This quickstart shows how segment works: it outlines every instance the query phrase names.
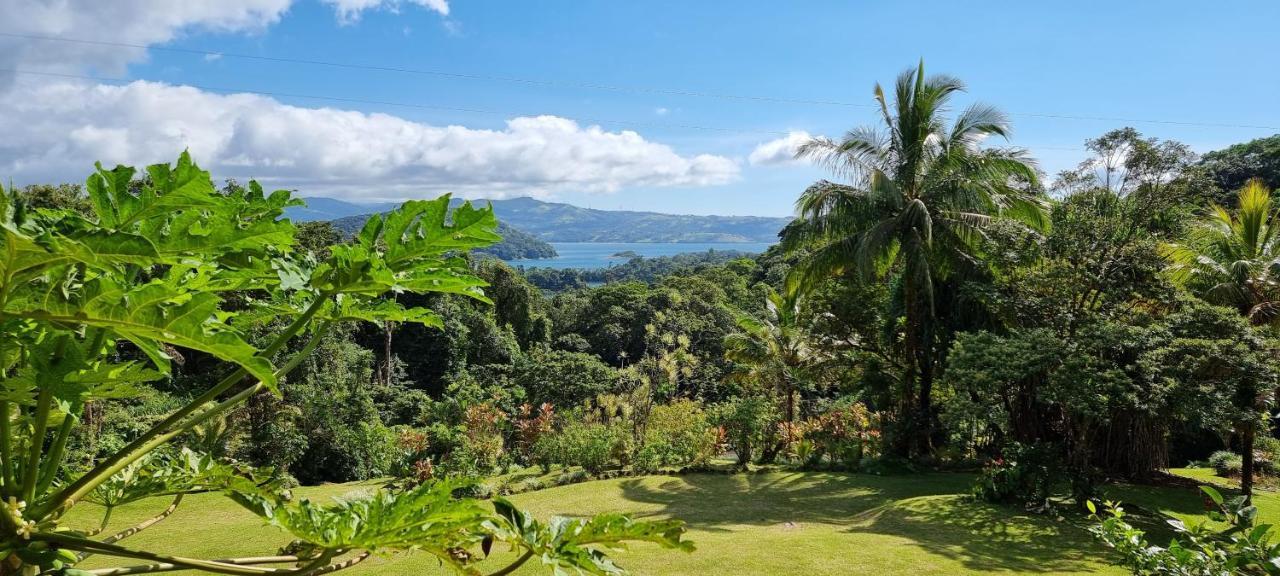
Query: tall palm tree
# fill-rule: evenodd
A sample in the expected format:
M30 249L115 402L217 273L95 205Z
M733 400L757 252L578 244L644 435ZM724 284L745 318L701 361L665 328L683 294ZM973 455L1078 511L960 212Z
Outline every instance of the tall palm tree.
M766 296L766 314L763 319L735 311L735 322L739 331L725 337L725 358L741 366L734 376L746 377L771 387L783 398L785 420L792 423L795 417L796 393L821 361L821 350L812 344L801 309L801 297L796 290L785 291L781 294L770 288Z
M1270 193L1261 180L1252 179L1238 192L1239 207L1235 216L1219 205L1211 205L1208 215L1191 230L1186 242L1164 246L1164 254L1170 263L1167 269L1173 279L1209 302L1234 308L1254 325L1280 326L1280 215L1273 209ZM1251 417L1241 424L1242 492L1251 498L1254 466L1253 450L1256 424ZM1250 408L1257 412L1265 408L1265 398L1258 398Z
M1005 116L994 107L978 104L967 107L949 126L945 117L948 101L965 87L958 79L941 75L925 76L923 60L917 68L905 71L897 80L892 104L878 83L874 92L881 116L880 126L855 128L838 141L815 137L800 148L796 156L817 161L848 182L819 181L807 189L797 202L798 217L783 233L783 244L790 250L809 249L787 282L803 289L848 271L870 279L892 276L899 280L896 296L905 316L903 347L908 360L903 403L904 415L917 430L901 449L928 451L932 416L931 398L935 364L935 281L979 263L974 249L985 225L998 215L1010 216L1043 229L1048 221L1040 201L1028 191L1038 183L1037 169L1023 151L983 148L980 144L990 136L1007 137L1011 130Z

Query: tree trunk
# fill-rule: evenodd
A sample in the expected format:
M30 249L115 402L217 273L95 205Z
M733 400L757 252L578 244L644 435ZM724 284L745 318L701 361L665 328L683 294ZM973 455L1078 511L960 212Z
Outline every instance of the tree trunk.
M794 387L788 386L785 414L786 421L792 424L795 420L795 391Z
M1251 503L1254 475L1255 462L1254 462L1255 424L1251 422L1244 426L1242 431L1241 452L1242 463L1241 476L1241 490L1246 499L1246 503Z
M933 425L932 404L931 400L933 379L933 367L931 347L927 342L922 345L919 353L920 373L920 379L918 405L919 407L916 425L917 455L927 456L933 454L932 439Z
M383 376L383 385L390 387L392 380L392 345L393 323L390 321L384 321L384 353Z

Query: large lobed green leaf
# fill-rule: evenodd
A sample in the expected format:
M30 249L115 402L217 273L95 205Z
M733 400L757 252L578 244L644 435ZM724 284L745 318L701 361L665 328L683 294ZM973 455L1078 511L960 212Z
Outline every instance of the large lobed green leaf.
M132 342L149 355L160 369L168 369L168 357L163 352L162 344L167 343L205 352L243 367L249 374L270 386L274 386L275 378L271 364L218 317L220 300L215 294L206 292L189 292L159 280L132 287L118 285L108 277L99 277L69 289L64 283L30 284L13 293L1 314L5 317L45 322L70 329L83 325L106 329Z

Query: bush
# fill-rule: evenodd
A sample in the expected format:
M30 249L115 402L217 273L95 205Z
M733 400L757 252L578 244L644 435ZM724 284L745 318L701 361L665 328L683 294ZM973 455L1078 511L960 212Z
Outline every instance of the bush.
M744 465L751 461L756 451L762 448L770 428L777 419L777 409L770 400L762 396L748 396L733 399L716 406L712 411L710 421L721 428L729 448L735 452L739 464Z
M1054 446L1046 444L1024 444L1013 442L1005 447L1001 456L989 462L977 479L972 491L975 496L986 501L998 503L1020 503L1039 509L1047 509L1054 485L1061 477L1060 454Z
M539 439L553 431L555 412L553 406L548 403L544 403L536 410L529 404L522 404L513 422L515 432L514 439L515 451L521 462L525 464L533 463L533 448Z
M1223 477L1239 477L1242 471L1242 458L1238 453L1222 450L1213 453L1208 460L1209 466L1213 468L1216 474Z
M619 456L624 453L627 435L619 428L597 423L587 423L576 421L569 421L557 432L542 436L533 447L534 460L547 471L552 465L579 466L594 474L602 471L614 463L620 461Z
M435 477L435 463L430 452L430 441L429 436L426 432L402 426L397 432L396 442L397 454L391 469L391 473L398 478L411 480L416 485L430 480Z
M709 424L706 414L698 403L690 400L680 400L670 404L655 406L650 413L643 444L632 459L632 464L639 470L652 471L664 466L683 466L703 464L716 454L719 433Z
M878 451L879 431L875 426L876 416L860 402L838 402L822 414L805 423L803 437L812 442L811 455L801 461L814 461L826 455L831 459L832 463L848 467L857 467L864 456L873 455Z
M482 403L469 406L466 410L461 428L460 440L444 462L444 466L449 474L464 476L483 476L491 474L499 465L505 455L503 429L506 422L506 414L489 404Z

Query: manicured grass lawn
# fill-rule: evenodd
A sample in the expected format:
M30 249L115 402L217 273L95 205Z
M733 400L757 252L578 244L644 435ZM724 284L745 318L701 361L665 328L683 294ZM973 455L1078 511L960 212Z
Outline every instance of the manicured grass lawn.
M640 544L615 557L621 565L641 575L872 574L1124 574L1105 564L1105 553L1083 529L1083 519L1061 521L976 502L966 496L971 477L963 474L924 474L884 477L858 474L774 472L761 474L626 478L576 484L517 495L513 499L540 516L589 514L606 511L625 511L642 518L677 517L687 521L699 550L689 555ZM130 546L200 557L267 554L288 541L288 537L217 495L194 495L163 524L126 541ZM1190 518L1201 511L1199 496L1190 488L1110 487L1107 496ZM449 573L427 554L412 554L368 561L344 574L425 575ZM124 527L152 515L168 503L156 500L117 510L112 526ZM376 482L303 488L294 492L317 500L377 487ZM1280 497L1265 493L1257 499L1265 521L1280 521ZM92 506L85 505L73 512L71 524L82 527L95 523ZM109 560L97 556L82 567L112 566ZM519 574L549 573L536 566L526 566Z
M1145 486L1133 486L1126 485L1108 487L1107 498L1120 501L1125 510L1140 510L1176 517L1188 523L1203 521L1204 499L1196 489L1179 490L1167 488L1155 489ZM1194 481L1198 485L1213 485L1228 498L1238 495L1239 481L1218 476L1210 468L1193 468L1189 469L1173 469L1172 473ZM1253 503L1258 509L1257 523L1280 526L1280 494L1273 486L1255 488ZM1152 538L1153 543L1162 545L1167 543L1167 537Z

